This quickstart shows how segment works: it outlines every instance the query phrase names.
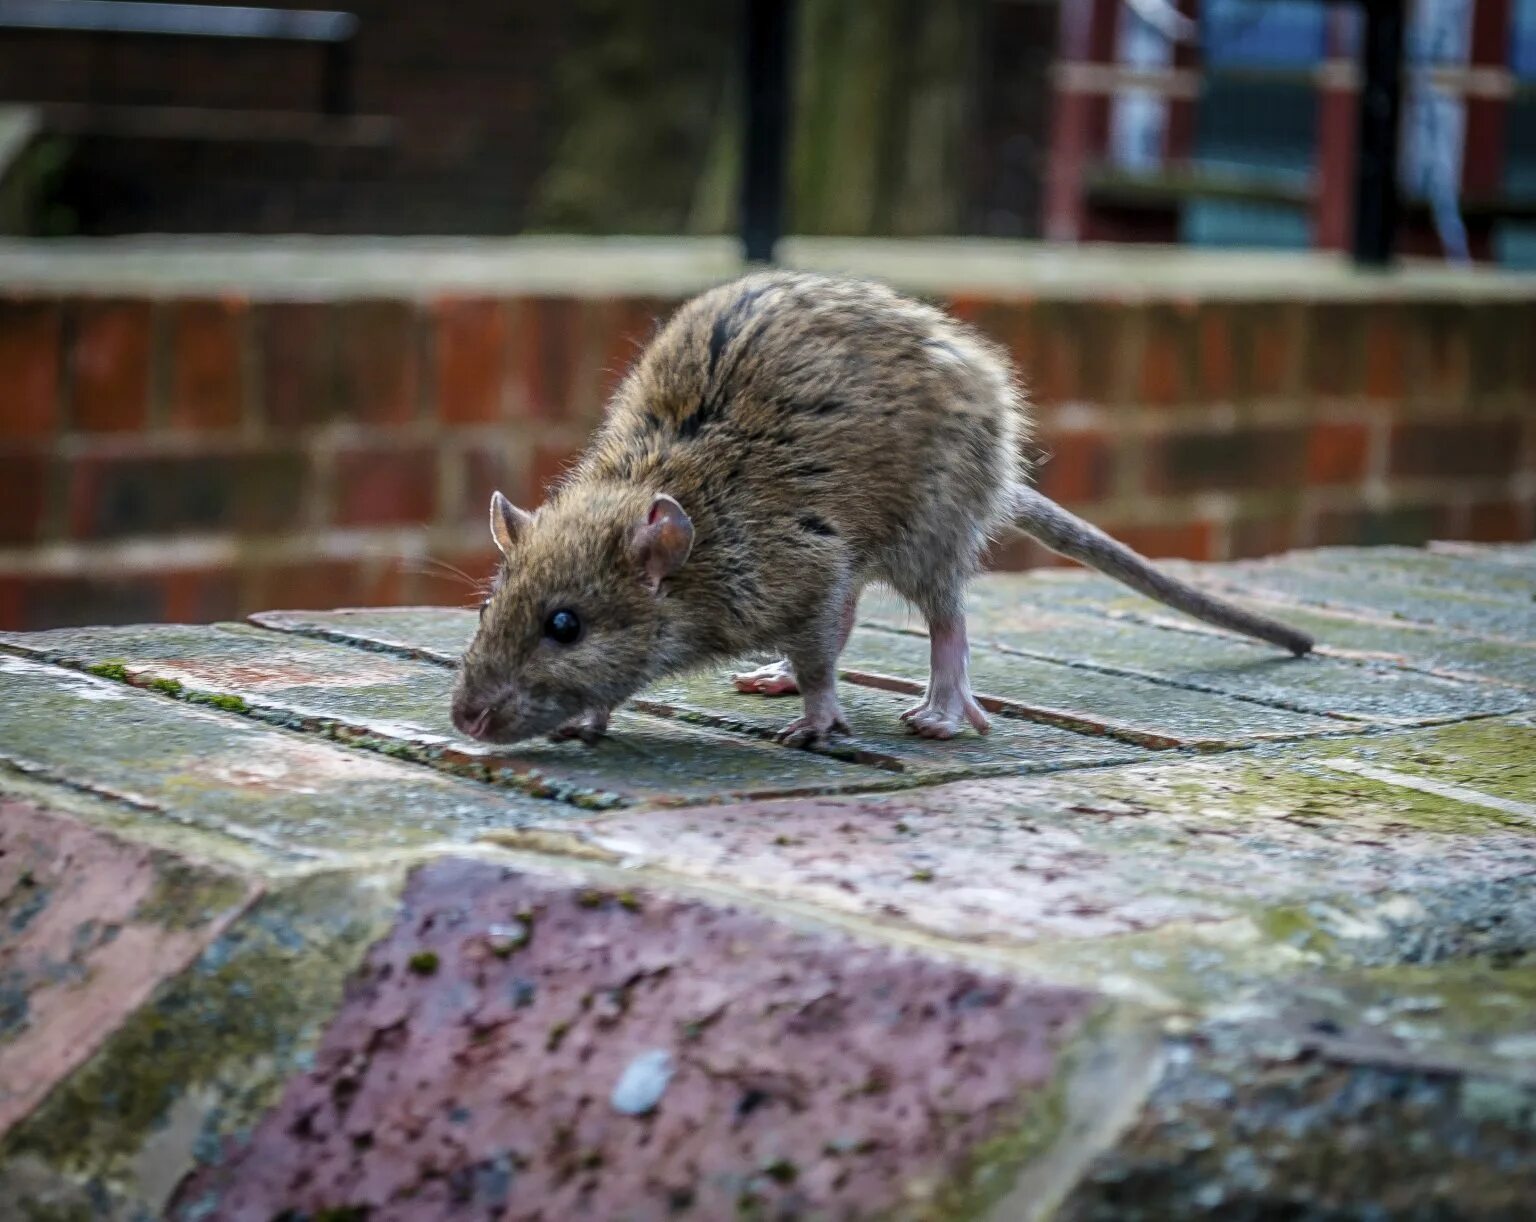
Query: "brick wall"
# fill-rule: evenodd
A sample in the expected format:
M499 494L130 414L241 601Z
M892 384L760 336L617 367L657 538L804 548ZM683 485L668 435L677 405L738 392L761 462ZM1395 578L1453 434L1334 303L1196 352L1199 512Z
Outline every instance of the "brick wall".
M483 577L491 567L483 513L492 487L530 505L581 446L617 376L669 301L657 298L489 297L315 301L16 295L0 302L0 626L28 628L90 622L231 617L260 607L469 601L469 586L434 561ZM1536 522L1536 306L1519 302L1389 302L1071 299L1008 301L963 297L948 304L1011 348L1028 375L1039 410L1040 481L1049 493L1149 554L1218 560L1305 545L1531 538ZM996 563L1012 568L1044 560L1037 548L1021 542L1000 548Z

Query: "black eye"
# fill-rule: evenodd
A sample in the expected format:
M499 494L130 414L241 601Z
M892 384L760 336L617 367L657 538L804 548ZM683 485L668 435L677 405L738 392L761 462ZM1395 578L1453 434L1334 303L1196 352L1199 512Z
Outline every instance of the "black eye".
M478 610L479 614L479 618L483 621L487 609L490 601L487 599L480 604Z
M576 641L581 632L580 620L574 612L568 609L559 609L550 614L544 623L544 635L559 644L568 645Z

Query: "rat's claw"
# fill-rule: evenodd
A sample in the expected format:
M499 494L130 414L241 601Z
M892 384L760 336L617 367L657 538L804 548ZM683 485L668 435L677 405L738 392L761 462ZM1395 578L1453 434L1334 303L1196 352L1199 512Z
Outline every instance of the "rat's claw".
M550 742L559 742L578 739L588 746L595 746L606 734L609 716L606 710L585 715L566 723L550 733L548 737Z
M785 726L775 737L777 742L787 746L802 748L809 748L825 741L835 733L849 733L849 727L840 715L829 717L801 716Z
M746 694L757 694L769 696L794 695L800 690L787 660L781 660L753 670L734 674L732 679L737 691Z
M900 719L910 731L922 737L936 739L951 739L960 731L964 722L969 722L978 733L985 734L990 731L990 720L985 712L972 697L965 695L954 703L959 707L950 707L946 704L927 700L902 712Z

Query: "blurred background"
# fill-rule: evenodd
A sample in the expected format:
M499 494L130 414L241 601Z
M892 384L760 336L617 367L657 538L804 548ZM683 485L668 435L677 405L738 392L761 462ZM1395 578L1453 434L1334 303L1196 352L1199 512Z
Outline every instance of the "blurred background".
M79 0L0 0L0 606L1 627L226 617L265 607L467 601L492 566L483 510L493 486L531 505L578 450L635 349L676 302L757 258L881 277L948 306L1010 347L1040 408L1039 480L1049 493L1151 555L1224 560L1319 544L1528 539L1536 528L1536 0L568 0L563 4L365 0L342 11ZM992 560L1010 569L1049 561L1032 545L1004 544Z

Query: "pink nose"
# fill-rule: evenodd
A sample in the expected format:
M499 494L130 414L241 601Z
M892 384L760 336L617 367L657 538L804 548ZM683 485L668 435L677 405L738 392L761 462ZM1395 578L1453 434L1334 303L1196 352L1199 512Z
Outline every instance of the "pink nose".
M453 710L452 719L456 728L462 733L472 738L479 739L485 734L491 720L491 709L487 707L475 712L456 706Z

